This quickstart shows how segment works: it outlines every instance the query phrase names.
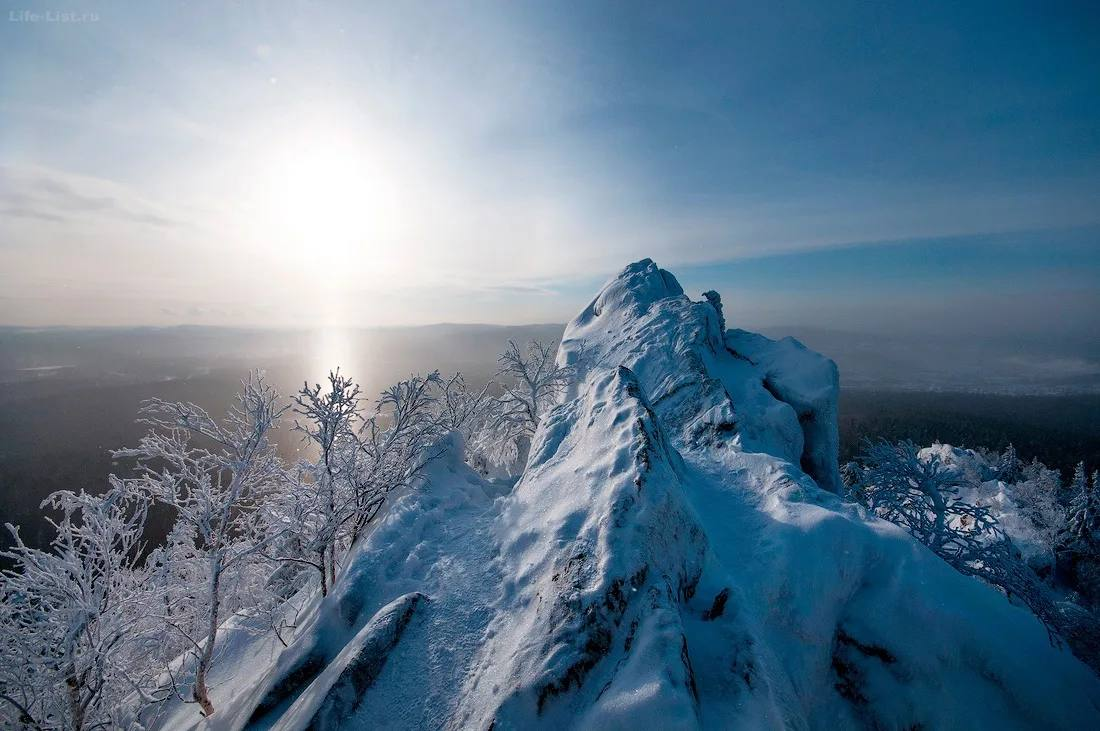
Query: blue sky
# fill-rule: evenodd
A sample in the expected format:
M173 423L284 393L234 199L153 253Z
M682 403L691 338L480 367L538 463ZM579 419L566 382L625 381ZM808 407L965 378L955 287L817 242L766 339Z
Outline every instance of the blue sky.
M0 30L0 322L15 324L397 324L442 321L564 321L579 309L599 283L628 261L648 256L677 273L689 289L718 288L745 326L793 324L851 329L933 329L945 319L976 332L1009 327L1094 336L1100 292L1100 14L1091 3L345 3L68 3L69 20L25 17L26 3L6 3Z

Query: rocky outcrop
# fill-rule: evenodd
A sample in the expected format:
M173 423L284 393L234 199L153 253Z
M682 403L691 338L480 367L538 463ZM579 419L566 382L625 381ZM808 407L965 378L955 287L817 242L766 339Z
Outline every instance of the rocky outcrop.
M261 718L282 728L448 728L452 729L821 728L1088 728L1100 726L1100 682L1089 669L1052 641L1038 620L992 588L957 572L898 528L874 518L837 497L837 373L834 363L789 339L774 341L723 325L737 318L714 293L693 302L671 275L647 260L624 268L565 330L558 357L582 376L537 430L524 474L510 494L493 499L482 479L461 462L459 443L431 467L423 488L400 498L362 545L310 631L289 648L248 703L273 709ZM260 701L281 685L295 689L291 695Z
M642 387L670 432L690 445L706 444L735 450L761 452L794 464L828 491L839 492L837 409L839 382L836 364L791 338L775 341L741 330L722 331L725 319L718 296L712 292L702 303L690 300L672 275L647 260L626 267L565 330L559 357L563 363L576 363L585 371L624 365L636 373Z

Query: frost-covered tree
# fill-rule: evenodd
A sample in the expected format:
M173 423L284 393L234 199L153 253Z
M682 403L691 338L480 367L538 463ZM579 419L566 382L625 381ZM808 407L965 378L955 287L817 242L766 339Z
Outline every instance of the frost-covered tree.
M173 509L177 520L177 535L190 542L186 560L195 562L203 583L190 608L194 614L185 620L167 615L158 617L186 643L189 659L184 665L193 669L191 697L208 717L214 712L207 683L220 626L234 607L234 593L246 585L241 580L276 536L266 535L258 506L285 483L287 473L269 438L284 408L278 405L278 394L259 373L250 375L225 419L219 422L198 405L154 399L142 406L142 421L151 428L136 447L115 452L116 456L138 458L138 477L128 481L132 488Z
M515 445L517 462L525 461L532 437L545 414L566 390L575 373L575 366L557 366L554 347L533 339L523 349L513 341L509 341L508 348L498 356L499 369L497 373L501 385L500 410L494 424L498 442L503 444L510 442Z
M1059 471L1048 468L1036 459L1027 466L1017 472L1017 481L1009 487L1009 491L1022 516L1032 525L1036 535L1051 552L1056 550L1065 526L1066 512L1058 500L1061 489L1061 479Z
M439 424L444 430L460 432L468 445L479 430L483 429L492 412L493 398L490 394L495 382L489 381L480 388L470 387L461 372L457 373L442 384L438 404L438 416Z
M1095 474L1091 483L1087 479L1083 463L1078 463L1070 488L1071 492L1070 504L1067 513L1065 546L1071 551L1083 556L1100 556L1100 488L1097 487Z
M350 488L356 442L355 428L359 418L359 387L337 370L329 373L327 389L316 383L312 388L307 383L294 398L295 410L302 418L295 422L295 426L318 452L318 459L306 466L312 480L299 482L289 496L292 502L288 503L289 525L299 548L292 556L280 556L280 560L297 562L313 567L319 574L322 595L326 595L336 579L337 547L342 531L349 521L354 519L355 496Z
M499 369L497 374L501 381L503 393L500 399L505 408L503 418L516 426L519 432L527 436L532 436L545 413L565 390L572 376L573 368L556 366L554 347L532 339L524 349L513 341L509 341L509 347L498 356Z
M1028 606L1048 627L1057 629L1062 621L1048 590L1026 564L1010 538L1002 531L988 506L972 503L959 497L960 489L976 478L965 471L953 469L943 463L936 452L922 458L916 445L908 441L894 443L881 440L865 444L861 460L864 465L858 485L851 491L879 516L903 527L960 572L980 578L1002 590L1007 596Z
M294 574L288 564L311 567L319 575L321 594L327 595L335 583L342 558L367 526L383 509L388 493L411 485L432 457L431 446L451 421L458 427L463 406L454 397L451 404L454 409L447 423L437 412L444 383L437 372L404 380L380 394L373 413L365 417L360 410L360 389L348 378L333 371L326 386L305 386L295 398L296 428L305 435L317 456L315 460L301 462L287 477L289 487L265 507L268 524L285 527L283 531L268 529L281 535L264 554L285 566L272 581L281 581Z
M1083 463L1078 465L1070 486L1071 494L1067 511L1066 527L1060 556L1079 596L1083 602L1094 610L1100 609L1100 485L1095 472L1091 484L1087 478Z
M17 529L9 524L15 547L0 554L15 566L3 572L0 594L0 717L7 727L78 730L119 726L117 714L123 698L132 693L145 700L154 701L150 674L136 651L147 598L147 577L140 565L141 542L147 513L148 501L115 478L102 496L64 491L52 494L42 506L60 512L59 519L48 518L57 532L49 551L25 546Z
M365 419L356 436L355 465L350 471L355 515L351 522L350 541L353 545L365 527L378 516L391 492L409 486L437 454L432 448L443 431L436 414L437 392L442 386L442 380L437 370L424 377L417 375L393 385L381 394L376 404L375 413Z
M845 489L845 498L851 501L866 504L867 500L862 493L862 488L864 484L864 469L856 460L851 460L841 465L840 470L841 479Z
M207 584L207 572L202 551L195 537L195 526L185 521L177 521L163 543L151 551L146 561L149 593L143 625L142 647L152 667L169 678L166 688L169 695L182 696L184 683L178 675L187 668L178 667L177 659L194 657L195 639L203 637L208 623L202 612L196 610L203 602Z
M500 467L514 461L514 446L510 442L509 426L503 423L504 406L494 394L497 385L492 379L479 388L471 387L461 373L457 373L444 383L439 397L438 410L439 426L446 431L454 431L462 434L466 461L483 475L489 475Z
M1063 497L1065 503L1067 507L1077 498L1088 490L1088 477L1084 462L1082 461L1075 466L1073 474L1069 482L1066 486Z
M1013 444L1009 443L1005 450L1000 456L996 468L996 477L1003 482L1008 483L1015 483L1020 477L1023 466L1019 458L1016 450Z
M968 555L996 523L988 508L970 503L957 497L963 478L960 473L945 466L936 454L921 460L918 447L910 441L894 443L881 440L865 444L862 459L865 467L857 490L864 503L881 517L904 527L915 537L951 563L968 560Z

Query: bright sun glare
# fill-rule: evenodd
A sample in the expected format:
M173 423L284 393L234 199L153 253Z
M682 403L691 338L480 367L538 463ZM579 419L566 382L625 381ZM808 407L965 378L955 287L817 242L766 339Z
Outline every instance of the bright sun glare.
M370 222L366 218L372 191L364 157L359 148L348 140L317 132L286 142L284 147L274 152L267 180L266 201L271 222L281 236L296 240L298 244L321 244L323 248L345 249L365 234Z
M261 171L256 192L259 198L258 215L265 246L299 268L323 274L330 286L344 287L359 273L376 271L392 257L392 247L382 246L381 241L391 232L394 207L392 177L385 172L384 148L372 151L369 139L331 124L313 124L274 138L269 144L270 151L258 166Z

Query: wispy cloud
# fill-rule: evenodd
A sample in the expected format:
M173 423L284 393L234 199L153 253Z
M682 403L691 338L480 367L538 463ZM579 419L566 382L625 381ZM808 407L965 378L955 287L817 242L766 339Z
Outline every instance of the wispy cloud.
M54 223L83 223L90 217L101 217L122 222L161 227L178 227L187 225L184 221L172 218L164 213L162 208L151 203L135 192L109 180L94 178L36 166L0 165L0 205L7 215Z

